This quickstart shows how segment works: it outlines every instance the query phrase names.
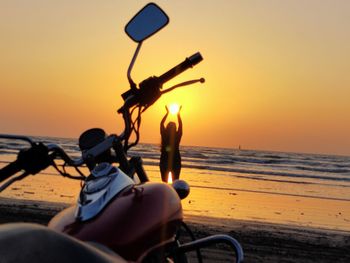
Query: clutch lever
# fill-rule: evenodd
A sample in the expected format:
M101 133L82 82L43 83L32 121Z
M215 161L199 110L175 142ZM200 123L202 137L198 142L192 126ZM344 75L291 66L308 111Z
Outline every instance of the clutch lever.
M203 78L199 78L201 79L196 79L188 81L183 82L175 85L167 89L160 92L161 96L162 95L173 90L177 88L194 84L198 82L203 83L205 82L205 79ZM150 105L148 105L143 108L142 113L146 111Z
M203 78L199 78L201 79L196 79L188 81L183 82L175 85L161 92L162 95L175 89L181 87L190 85L194 84L198 82L203 83L205 82L205 79Z

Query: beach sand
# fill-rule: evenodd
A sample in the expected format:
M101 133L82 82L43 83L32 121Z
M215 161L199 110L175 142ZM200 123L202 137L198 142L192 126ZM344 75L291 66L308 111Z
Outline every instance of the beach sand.
M213 234L228 234L234 237L242 244L245 255L245 262L350 262L350 232L338 230L329 230L325 229L291 225L275 224L241 220L208 217L191 215L192 216L185 216L185 220L194 233L198 238ZM47 224L50 219L58 212L68 206L66 203L60 203L37 201L24 200L8 198L0 198L0 223L19 222L33 222L41 224ZM230 262L230 254L225 247L208 249L203 252L204 262Z
M214 234L228 234L235 238L242 244L245 254L245 262L350 262L350 198L347 187L340 185L331 186L322 184L302 183L282 183L278 181L254 180L250 177L245 175L220 172L220 175L206 174L202 170L184 168L182 178L191 184L191 193L182 203L186 222L198 238ZM81 186L80 182L56 176L57 172L50 168L43 173L29 177L12 185L0 194L0 223L17 222L33 222L45 225L58 212L71 204L75 203ZM232 256L225 247L204 250L205 262L232 262ZM151 181L160 181L158 167L146 166Z

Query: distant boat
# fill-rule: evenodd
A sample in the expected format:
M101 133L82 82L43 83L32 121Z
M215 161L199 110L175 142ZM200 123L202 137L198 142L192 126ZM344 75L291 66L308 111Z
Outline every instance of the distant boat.
M239 145L238 148L238 150L241 150L241 145Z

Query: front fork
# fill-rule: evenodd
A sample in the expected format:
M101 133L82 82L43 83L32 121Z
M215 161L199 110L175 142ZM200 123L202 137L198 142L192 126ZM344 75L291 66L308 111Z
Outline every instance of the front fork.
M114 151L116 152L118 161L120 165L120 169L126 173L127 175L133 179L134 174L136 173L139 178L141 183L143 183L149 181L149 179L146 172L143 167L142 157L133 157L132 156L130 160L128 160L122 144L118 139L113 146Z

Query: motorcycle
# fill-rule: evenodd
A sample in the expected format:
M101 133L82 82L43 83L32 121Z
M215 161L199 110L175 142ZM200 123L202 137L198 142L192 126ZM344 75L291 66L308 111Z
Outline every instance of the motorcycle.
M19 140L29 143L30 147L19 152L16 160L0 169L0 192L16 181L22 180L29 175L34 175L52 165L60 175L83 181L77 204L62 211L52 218L47 227L24 224L11 224L0 227L0 251L3 259L7 262L14 258L19 262L34 254L42 256L35 260L39 262L41 257L46 263L48 255L58 261L88 260L88 262L121 262L126 261L149 262L187 262L186 253L192 251L197 253L198 261L202 262L200 249L214 244L225 243L234 250L236 262L243 261L243 249L237 240L227 235L215 235L196 240L188 226L184 223L181 202L190 193L190 186L183 180L176 180L171 184L150 182L146 172L143 167L141 157L135 156L129 158L128 150L138 144L140 136L141 115L164 94L177 88L204 81L202 78L184 82L162 91L163 84L202 61L202 56L199 52L187 58L181 63L160 76L153 76L141 82L138 87L131 77L131 72L143 42L168 24L169 19L165 12L154 3L150 3L138 12L125 27L126 34L138 44L126 74L131 88L122 94L124 104L117 112L123 116L125 130L119 135L113 134L107 135L103 129L95 128L86 131L79 137L79 146L82 154L80 158L73 159L59 145L35 142L30 137L1 134L0 138ZM182 244L179 229L185 229L193 239L189 242ZM10 250L12 242L21 245L22 252L16 255ZM73 167L79 175L72 175L65 170L67 166ZM86 177L80 168L87 167L90 174Z

